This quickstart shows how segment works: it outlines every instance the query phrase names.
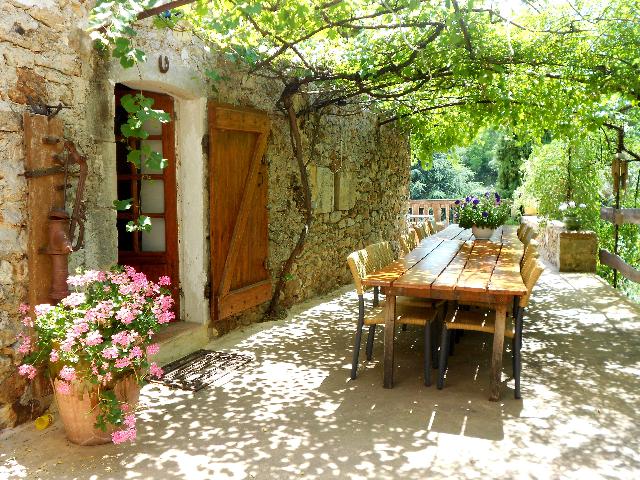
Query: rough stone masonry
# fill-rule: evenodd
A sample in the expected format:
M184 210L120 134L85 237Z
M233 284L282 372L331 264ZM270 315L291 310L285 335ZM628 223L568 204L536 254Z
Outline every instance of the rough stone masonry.
M17 352L16 335L23 329L17 307L26 300L29 277L26 258L28 212L26 208L27 185L24 176L23 115L30 100L65 107L59 114L65 124L65 134L88 158L86 248L72 255L70 267L107 268L117 261L117 234L112 203L116 196L113 86L122 79L119 67L95 50L84 28L92 2L80 0L5 0L0 3L0 430L30 419L47 407L47 402L16 373L20 358ZM343 117L338 110L307 118L301 125L313 188L314 222L304 252L297 262L281 302L288 306L351 281L345 262L348 253L367 244L384 239L395 240L403 226L408 190L409 144L406 136L391 127L378 128L374 111ZM146 66L140 70L139 83L169 93L186 91L184 99L201 98L262 109L270 115L273 127L266 154L269 170L270 251L268 265L274 279L293 247L303 223L297 193L301 184L292 153L287 122L275 105L282 87L271 81L247 75L242 69L221 59L212 48L188 34L144 29L136 40L153 64L160 54L169 56L171 67L165 89L159 81L148 80ZM199 167L206 176L206 155L177 158L178 169L186 172ZM206 269L192 279L194 303L208 304L204 292ZM265 307L258 307L232 319L231 327L260 320ZM209 68L217 68L226 79L213 89L204 72ZM207 319L183 312L187 320L205 323ZM206 232L207 214L188 221L202 224ZM203 124L205 117L177 121ZM179 183L179 202L187 203ZM201 199L209 198L202 182ZM181 251L190 252L188 243ZM181 245L188 240L180 236Z

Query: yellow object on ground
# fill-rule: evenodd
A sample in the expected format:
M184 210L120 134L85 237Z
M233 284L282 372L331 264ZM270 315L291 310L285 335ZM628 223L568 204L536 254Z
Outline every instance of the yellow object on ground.
M49 427L53 422L53 415L50 413L45 413L36 419L34 422L36 429L41 430L43 430Z

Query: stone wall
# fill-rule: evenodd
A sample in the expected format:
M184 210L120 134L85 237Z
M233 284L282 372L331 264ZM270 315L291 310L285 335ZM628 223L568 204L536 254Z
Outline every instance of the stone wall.
M207 159L199 144L206 129L206 99L258 108L269 113L273 126L266 155L269 166L270 257L267 265L275 278L293 246L302 225L298 193L300 181L291 149L288 124L276 104L282 85L247 74L218 57L213 50L188 34L143 30L137 41L150 60L139 69L122 70L117 64L95 51L85 30L89 2L82 0L7 0L0 3L0 429L15 425L39 413L48 404L15 373L19 360L15 338L21 327L18 306L26 300L29 277L26 259L26 228L27 222L22 115L27 110L28 96L53 106L61 102L66 107L58 114L65 124L65 134L88 158L86 247L71 256L71 267L106 268L117 261L117 234L112 203L116 195L113 89L116 83L172 94L177 102L179 227L183 319L205 325L208 321L208 300L204 295L208 264L208 223ZM302 119L300 123L313 188L314 220L304 253L298 260L281 302L288 306L351 281L345 260L350 251L379 240L396 238L403 225L403 215L408 195L409 148L407 137L390 127L378 128L374 112L349 117L335 111ZM261 320L264 305L231 319L229 327ZM227 78L213 89L203 72L213 67ZM157 71L157 59L160 54L169 56L171 68L165 76Z

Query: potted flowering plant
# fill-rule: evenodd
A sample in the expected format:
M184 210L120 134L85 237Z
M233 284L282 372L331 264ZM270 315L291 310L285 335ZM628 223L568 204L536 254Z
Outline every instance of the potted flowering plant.
M503 201L497 192L487 192L483 195L477 196L468 196L464 199L455 201L456 209L455 217L462 228L472 228L474 236L478 239L489 239L495 229L502 225L510 217L510 207L508 202Z
M586 209L586 204L583 203L577 204L573 201L561 203L558 208L563 215L563 221L566 229L570 231L575 231L580 230L582 225L581 220L579 215L581 210Z
M167 287L170 283L169 277L161 277L157 283L149 281L146 276L130 267L118 268L108 272L90 271L68 278L68 283L77 289L55 306L44 304L35 307L36 319L26 316L22 322L33 330L33 336L22 335L20 351L26 355L18 372L32 380L41 367L53 383L55 397L67 436L72 442L85 445L105 443L110 440L117 443L135 439L136 434L134 409L138 399L139 387L147 373L158 378L162 376L162 369L148 358L158 352L159 346L151 341L161 326L175 318L172 310L173 300ZM24 305L21 310L26 314L30 308Z

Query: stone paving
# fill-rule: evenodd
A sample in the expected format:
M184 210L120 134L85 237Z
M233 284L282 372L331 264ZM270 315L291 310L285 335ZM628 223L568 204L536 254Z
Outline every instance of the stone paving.
M67 443L60 422L39 433L30 423L0 437L0 478L59 479L275 479L572 478L640 478L640 307L625 299L594 275L560 274L548 271L542 277L525 320L522 400L513 400L510 353L505 351L502 401L488 402L490 337L480 334L465 334L450 360L445 390L422 385L420 332L416 328L398 332L396 387L391 390L382 389L382 334L377 337L372 363L362 362L357 381L349 381L349 367L357 306L354 291L345 288L297 307L286 320L253 325L212 342L209 348L248 353L256 360L239 375L194 394L152 385L144 387L137 440L133 445L80 447Z

